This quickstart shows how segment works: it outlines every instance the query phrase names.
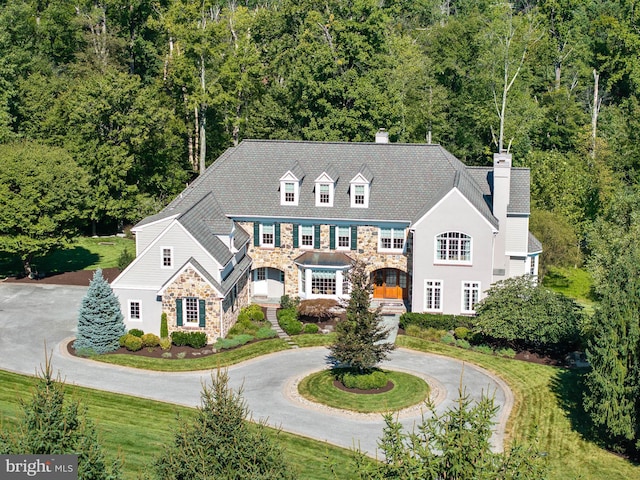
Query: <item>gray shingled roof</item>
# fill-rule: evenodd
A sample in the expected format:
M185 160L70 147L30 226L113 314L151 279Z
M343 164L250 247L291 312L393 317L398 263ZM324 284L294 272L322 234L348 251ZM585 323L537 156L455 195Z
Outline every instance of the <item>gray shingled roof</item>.
M541 253L543 249L542 246L541 242L530 232L528 232L528 253L530 254L537 253Z
M530 172L528 168L511 168L510 196L510 202L508 206L507 212L513 214L519 213L524 214L530 213ZM492 208L493 176L493 167L467 167L467 172L481 188L484 199L488 206Z

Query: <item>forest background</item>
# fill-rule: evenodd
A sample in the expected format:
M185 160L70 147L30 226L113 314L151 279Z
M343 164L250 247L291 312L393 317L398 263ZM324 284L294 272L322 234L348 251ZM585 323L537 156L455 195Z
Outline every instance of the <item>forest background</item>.
M20 150L23 157L55 158L82 187L56 193L60 196L73 195L77 205L67 228L108 234L159 210L225 150L245 138L344 141L372 141L378 128L387 128L392 142L439 142L468 165L490 165L492 153L504 148L513 153L514 165L532 168L532 228L545 245L545 265L579 265L582 255L590 252L588 229L617 192L636 185L640 168L640 35L635 1L545 0L511 3L477 0L363 0L341 1L273 0L234 2L211 0L0 0L0 142L11 147L0 150L0 157Z

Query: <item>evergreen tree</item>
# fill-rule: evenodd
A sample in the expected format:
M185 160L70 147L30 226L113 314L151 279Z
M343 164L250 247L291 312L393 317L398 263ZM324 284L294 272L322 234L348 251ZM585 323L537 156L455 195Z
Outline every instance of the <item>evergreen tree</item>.
M493 418L497 411L492 398L483 397L475 404L461 391L457 402L443 413L438 413L434 404L428 403L429 414L424 416L422 422L413 433L405 433L400 422L394 420L392 414L385 414L385 428L379 445L384 456L384 462L369 462L362 453L356 457L357 471L360 479L383 479L396 478L406 480L434 480L438 479L463 480L471 479L480 480L512 479L537 480L546 478L546 469L535 450L535 443L516 445L504 453L492 452L490 440L494 423Z
M77 338L73 345L75 351L90 352L101 354L119 349L119 338L126 333L119 302L108 283L104 278L100 269L98 269L90 283L87 293L83 299L79 312L77 331Z
M346 365L363 373L369 371L386 358L389 352L394 349L394 345L386 342L388 332L381 323L380 309L372 311L370 299L372 289L365 263L361 261L354 262L350 271L346 273L346 277L351 286L351 294L346 310L346 319L336 326L336 342L330 347L331 355L339 364Z
M0 453L7 454L78 454L78 480L116 480L120 478L120 464L119 460L109 466L98 440L95 426L86 414L86 409L77 402L66 402L63 382L58 378L54 380L49 357L37 378L31 401L21 401L22 417L15 431L1 430L0 435Z
M213 478L221 480L230 479L293 479L294 477L285 461L283 449L268 435L264 424L249 425L247 421L249 412L241 392L235 392L228 386L228 373L219 370L216 375L211 377L211 385L203 385L203 390L201 394L202 404L197 410L196 417L189 423L181 422L175 435L174 443L166 447L163 455L157 459L154 466L155 478L162 480L187 480Z

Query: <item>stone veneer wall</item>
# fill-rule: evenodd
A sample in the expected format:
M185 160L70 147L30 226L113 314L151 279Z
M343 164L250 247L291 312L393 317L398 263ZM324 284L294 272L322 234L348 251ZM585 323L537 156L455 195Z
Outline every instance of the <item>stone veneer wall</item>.
M224 311L224 307L223 309L222 318L224 334L226 336L229 330L235 325L240 309L248 305L250 297L249 292L249 288L248 275L244 275L237 281L237 287L238 293L233 306ZM229 298L233 293L229 292L226 300L232 300Z
M293 248L293 223L280 223L280 239L281 247L273 248L255 247L253 241L253 222L237 222L251 236L248 253L253 259L252 269L263 267L275 268L285 272L285 282L284 293L291 296L298 296L298 269L294 262L295 259L311 249ZM357 250L332 250L336 252L341 252L354 259L359 259L366 263L369 273L382 268L395 268L403 271L411 275L412 261L412 236L410 232L407 236L405 253L387 253L378 251L378 242L379 228L375 226L358 226L358 239ZM321 225L321 239L319 251L330 252L330 225ZM410 280L407 287L410 288ZM411 291L408 296L411 298Z
M174 331L204 331L207 335L208 343L213 343L220 336L221 316L221 300L218 296L218 293L193 269L187 268L182 274L181 273L165 291L162 297L162 311L167 314L168 320L168 328L169 334ZM197 324L188 326L184 324L181 327L177 326L176 303L177 298L194 297L200 299L204 299L206 303L206 317L205 326L202 330Z

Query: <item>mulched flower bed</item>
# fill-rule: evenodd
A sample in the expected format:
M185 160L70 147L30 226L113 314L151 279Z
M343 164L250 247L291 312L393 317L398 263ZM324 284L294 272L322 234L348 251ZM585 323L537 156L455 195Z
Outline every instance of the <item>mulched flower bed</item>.
M88 286L94 275L94 270L81 270L79 271L50 274L40 279L32 279L26 276L20 277L7 277L4 281L8 283L37 284L52 284L63 285L84 286ZM109 282L113 281L120 273L120 269L116 267L114 268L106 268L102 270L103 277Z
M143 347L142 349L135 352L130 351L123 347L122 347L117 350L105 354L105 355L122 354L148 357L153 358L160 358L168 360L178 359L182 358L187 359L204 357L213 355L217 352L210 346L206 346L197 350L188 346L180 346L180 347L173 345L169 353L171 353L171 357L163 357L162 355L167 352L158 347L151 349ZM67 344L67 350L72 356L77 356L75 349L72 347L74 339Z

